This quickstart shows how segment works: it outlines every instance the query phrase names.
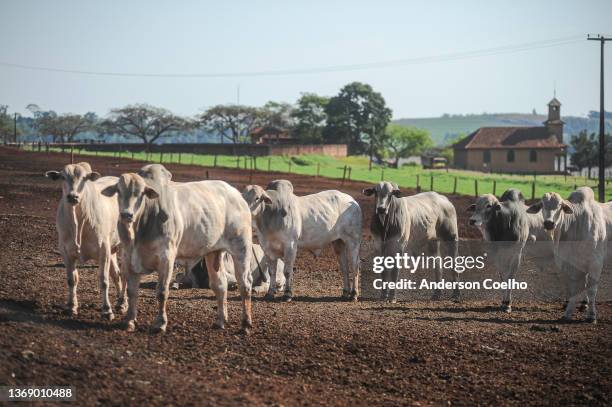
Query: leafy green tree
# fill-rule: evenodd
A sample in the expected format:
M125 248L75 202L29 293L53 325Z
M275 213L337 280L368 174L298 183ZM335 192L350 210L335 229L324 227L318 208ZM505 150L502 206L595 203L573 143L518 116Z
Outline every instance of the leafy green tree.
M95 113L90 112L85 115L73 114L65 114L59 115L53 111L44 112L38 111L35 117L35 127L40 135L51 135L54 142L72 142L78 134L86 131L91 130L95 127L97 118Z
M117 134L127 138L137 138L147 145L147 150L156 141L161 138L170 137L173 132L181 131L190 129L192 125L190 121L176 115L165 109L145 104L137 104L111 110L107 118L101 124L99 128L103 132Z
M596 135L593 133L589 136L586 130L582 130L578 135L571 136L570 143L574 150L571 156L572 163L580 170L584 168L588 168L588 176L591 177L591 168L597 165L598 159L598 151Z
M433 143L430 135L427 130L411 127L407 127L391 123L387 127L385 132L386 136L384 139L386 147L394 160L394 167L397 168L399 159L421 154L425 150L432 147Z
M268 101L261 110L260 125L275 127L281 129L291 129L294 124L293 112L294 108L290 103L280 102Z
M309 143L318 144L323 142L323 133L326 123L327 116L325 112L325 109L330 99L313 93L303 93L297 102L297 106L292 113L293 118L295 121L295 125L293 129L293 134L296 139L303 143Z
M344 86L337 96L331 98L325 109L327 116L327 122L323 134L325 141L335 143L346 143L350 154L356 154L369 153L371 157L375 150L380 148L382 136L391 118L392 112L386 105L385 101L381 94L374 91L370 85L358 82L354 82Z
M207 130L216 132L220 135L222 144L226 139L234 143L245 143L249 142L249 134L257 127L261 125L264 121L265 116L261 110L254 107L239 105L218 105L210 108L199 116L199 123L204 126Z

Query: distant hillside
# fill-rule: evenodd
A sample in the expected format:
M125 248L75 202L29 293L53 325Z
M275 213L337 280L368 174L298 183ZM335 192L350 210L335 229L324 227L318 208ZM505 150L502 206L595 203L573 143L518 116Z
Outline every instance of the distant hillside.
M504 126L540 126L546 119L546 115L513 113L500 113L496 114L445 115L435 118L406 118L393 121L399 125L411 126L426 129L431 133L433 139L436 144L443 145L461 134L468 134L481 127ZM565 122L564 135L565 141L569 142L571 135L577 134L585 128L589 133L593 132L597 133L599 128L598 112L591 112L588 117L561 116ZM612 116L611 112L606 112L606 132L612 132Z

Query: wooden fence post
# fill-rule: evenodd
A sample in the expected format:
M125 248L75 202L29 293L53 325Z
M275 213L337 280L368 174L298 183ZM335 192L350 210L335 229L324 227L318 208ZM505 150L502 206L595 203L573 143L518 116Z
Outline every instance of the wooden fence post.
M492 192L495 197L496 194L496 180L493 180L493 192Z
M178 163L181 164L181 160L182 156L180 151L178 154Z
M213 167L216 168L217 166L217 156L215 153L214 158Z
M417 193L420 193L421 192L420 183L420 174L417 174L416 177L417 177L416 180L416 187Z
M267 169L269 173L271 170L271 157L268 158L268 162Z
M434 178L433 173L430 177L430 191L434 191Z
M348 170L348 181L352 181L351 180L352 167L349 167Z
M163 151L164 150L160 151L160 161L158 162L163 163Z
M346 164L343 169L343 174L341 184L342 187L344 185L346 174L347 168Z
M385 167L382 167L381 177L381 181L384 181L384 175Z
M291 173L292 162L293 161L289 160L288 167L288 173Z
M474 179L475 196L478 197L478 179Z
M240 156L237 156L236 167L238 170L240 167Z
M244 159L244 169L247 170L248 166L248 156L245 156Z
M457 181L457 176L455 176L454 179L453 194L456 194L457 192L457 185L458 179Z
M210 171L206 170L205 174L207 181L209 178L209 172Z
M531 198L532 200L535 199L535 181L533 182L532 183Z
M257 170L257 160L256 162L257 156L253 156L253 169L256 170Z
M317 166L316 175L317 179L320 175L320 164L318 161Z
M74 164L74 148L75 147L71 146L70 151L70 159L71 164Z

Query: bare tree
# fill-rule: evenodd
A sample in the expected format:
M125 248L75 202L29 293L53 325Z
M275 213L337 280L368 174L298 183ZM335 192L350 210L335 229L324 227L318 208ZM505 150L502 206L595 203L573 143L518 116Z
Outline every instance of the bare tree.
M263 117L262 110L253 107L238 105L218 105L210 108L199 116L200 123L208 130L216 132L220 135L222 144L226 139L234 143L241 143L248 142L248 136L254 128L260 125Z
M176 115L165 109L144 104L137 104L135 105L129 105L122 108L112 109L109 114L107 119L103 121L100 127L103 132L119 134L127 138L137 138L147 145L147 150L158 139L171 136L173 132L191 129L191 122L188 120Z

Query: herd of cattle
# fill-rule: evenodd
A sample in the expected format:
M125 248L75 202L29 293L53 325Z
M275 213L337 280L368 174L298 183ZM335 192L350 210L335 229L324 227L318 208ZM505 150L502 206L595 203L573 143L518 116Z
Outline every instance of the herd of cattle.
M273 299L278 288L284 289L283 300L292 301L293 267L298 249L306 249L317 255L327 246L332 245L343 275L343 298L356 301L359 297L360 257L363 218L360 206L350 195L333 190L297 197L288 180L273 180L265 189L256 185L247 186L242 193L224 181L173 182L171 173L160 164L145 165L138 173L124 173L120 177L102 176L86 162L66 165L61 171L47 171L45 177L62 181L63 194L57 212L58 245L66 268L68 288L68 312L78 314L77 284L78 280L77 262L98 261L103 316L109 319L114 317L109 295L110 277L117 291L116 312L126 313L126 328L131 331L136 327L138 291L141 275L158 272L157 296L159 309L152 330L166 331L168 321L166 307L175 262L192 265L204 259L209 281L218 303L215 327L222 328L227 321L227 282L237 282L242 302L242 330L247 331L252 325L251 292L267 292L266 299ZM564 318L571 318L576 302L585 290L588 307L587 320L596 321L595 300L599 278L605 261L608 241L612 241L612 202L601 204L595 201L592 189L584 187L575 190L566 201L556 193L546 193L538 203L527 208L520 192L510 189L499 199L492 195L480 196L468 210L473 212L469 223L481 230L484 241L492 242L493 257L502 282L514 278L523 256L529 254L530 241L547 242L544 254L540 245L533 257L540 269L552 265L567 276L567 303ZM445 196L431 191L403 198L396 184L381 182L363 190L364 195L375 197L376 203L370 226L376 255L393 256L398 253L458 256L457 210ZM502 306L507 312L511 310L511 290L504 290ZM383 274L384 281L398 281L398 269L390 269ZM383 300L395 302L395 290L383 290ZM459 290L453 290L453 300L459 300ZM443 276L439 268L435 275L439 282ZM460 274L453 272L453 279L458 280ZM439 298L441 293L438 289L433 296Z

